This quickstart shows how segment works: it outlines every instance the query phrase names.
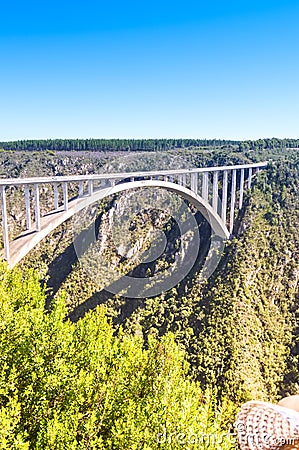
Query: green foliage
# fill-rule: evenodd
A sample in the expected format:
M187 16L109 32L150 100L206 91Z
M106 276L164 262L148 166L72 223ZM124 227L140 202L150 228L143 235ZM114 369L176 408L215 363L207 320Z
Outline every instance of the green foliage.
M298 392L299 381L298 360L298 278L299 268L298 251L299 245L298 226L299 220L298 191L299 163L282 162L271 166L267 171L261 172L239 218L240 227L235 238L228 244L220 265L215 273L206 284L198 283L196 273L184 292L179 286L158 297L147 300L144 308L137 309L126 322L129 329L141 329L145 335L156 335L171 331L175 333L176 339L189 351L189 360L196 375L203 386L218 387L220 395L228 396L237 403L249 399L273 400L286 394Z
M210 140L204 139L56 139L50 140L25 140L0 143L1 148L8 150L42 151L47 150L55 150L59 151L63 150L72 151L161 151L184 148L197 147L212 147L228 145L232 146L240 143L237 141L214 139Z
M272 158L278 149L280 156L284 153L288 156L292 150L298 150L299 146L299 139L291 139L265 138L267 139L250 140L246 141L213 139L58 139L36 140L25 140L6 142L0 142L0 148L9 151L13 150L24 151L37 152L48 151L59 151L76 152L81 151L86 152L90 151L95 152L99 151L104 152L138 151L147 152L166 151L182 149L196 149L200 148L204 150L219 149L224 149L226 153L231 152L250 153L250 157L256 158L260 154L270 154Z
M197 266L178 286L154 298L134 300L105 294L70 257L71 237L67 222L49 236L22 263L39 268L44 281L56 277L60 288L51 313L44 313L45 294L37 282L37 275L33 273L25 277L19 271L7 272L2 268L0 325L1 329L1 357L0 434L2 448L105 448L118 449L233 448L226 435L232 412L231 403L219 410L214 395L209 397L206 390L216 393L216 398L233 400L235 405L250 398L273 400L284 395L298 392L299 384L298 275L299 222L298 189L299 169L297 143L289 141L264 140L242 146L233 145L206 151L200 150L184 151L188 164L196 166L245 162L270 158L279 159L258 175L239 215L234 239L229 242L217 271L203 284L197 276ZM19 155L15 166L5 152L1 155L4 171L9 169L12 175L28 175L30 159L41 164L42 171L56 174L79 169L82 159L78 157L71 166L72 156L46 154L43 159L28 153ZM223 431L225 443L198 443L204 433L219 436ZM72 317L78 321L76 325L65 319L66 304L79 310ZM104 157L95 164L86 157L84 163L90 173L106 162ZM90 307L95 308L98 303L105 303L107 310L97 309L78 320ZM113 206L113 201L99 208L103 217ZM142 236L143 221L136 225L136 234ZM197 438L197 444L187 441L194 433ZM70 261L74 262L73 270L64 268ZM113 328L107 319L107 313L113 320ZM148 153L146 163L151 161L152 154ZM68 294L60 296L64 287Z
M18 270L8 271L2 263L0 270L0 449L128 449L173 449L182 448L183 434L186 436L183 448L188 449L199 448L193 440L205 439L201 448L210 448L210 440L215 439L215 449L235 449L232 438L227 435L228 431L227 421L233 411L229 403L220 411L213 396L203 395L199 385L187 376L188 368L183 350L175 344L173 335L167 334L161 340L149 339L146 350L142 338L120 332L116 337L112 327L105 317L105 310L101 308L89 313L75 324L65 319L66 309L63 298L57 299L51 312L44 311L45 294L38 281L36 273L31 271L25 274Z

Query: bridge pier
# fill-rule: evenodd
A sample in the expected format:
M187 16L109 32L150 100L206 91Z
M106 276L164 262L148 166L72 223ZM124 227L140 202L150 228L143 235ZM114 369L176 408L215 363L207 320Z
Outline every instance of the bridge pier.
M204 172L203 174L202 183L202 198L206 201L208 201L208 186L209 181L208 176L208 172Z
M10 260L9 237L8 229L7 216L7 212L6 195L5 190L6 186L1 186L1 193L2 213L2 220L3 238L4 252L4 256L9 265Z
M39 191L39 186L38 184L34 184L34 195L35 213L35 219L36 231L40 231L40 210Z
M241 209L243 205L244 187L244 181L245 169L243 168L241 169L240 182L240 186L239 203L239 210Z
M63 203L64 211L67 211L68 209L68 184L67 182L63 182L62 186L63 188Z
M58 210L59 204L59 198L58 187L58 183L56 182L55 181L53 185L54 193L54 209L57 210Z
M79 184L79 189L78 196L81 197L84 195L84 186L83 181L80 181Z
M212 202L212 206L215 212L218 214L218 186L219 172L217 171L216 170L213 174L213 187Z
M88 183L88 194L90 197L93 193L94 189L93 183L93 180L89 180Z
M248 189L252 188L251 187L252 181L252 168L251 166L248 170Z
M28 185L25 185L25 200L26 218L26 226L27 230L31 230L31 216L30 197L30 190Z
M228 170L224 170L223 175L222 195L222 205L221 218L224 223L226 223L226 219L227 211L226 213L227 207L227 200L228 182Z
M236 170L233 170L232 173L232 178L231 193L231 197L230 216L230 222L229 231L231 235L233 231L234 219L235 206L236 190Z
M196 173L191 173L191 190L197 194L198 190L198 174Z

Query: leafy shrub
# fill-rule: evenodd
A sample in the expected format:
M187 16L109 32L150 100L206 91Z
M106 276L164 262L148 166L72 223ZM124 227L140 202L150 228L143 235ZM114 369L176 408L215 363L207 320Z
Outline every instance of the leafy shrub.
M218 409L213 396L203 395L198 383L192 381L187 374L188 368L183 351L175 344L173 335L167 334L160 341L150 337L146 350L143 341L139 336L127 335L121 331L116 337L102 307L89 313L75 324L65 319L67 313L63 298L57 299L50 314L44 310L45 294L34 271L30 271L25 274L16 269L9 272L2 262L0 268L0 449L7 449L129 449L155 449L198 448L199 439L203 440L201 448L230 449L234 448L233 440L226 433L228 415L232 412L230 404L221 411Z

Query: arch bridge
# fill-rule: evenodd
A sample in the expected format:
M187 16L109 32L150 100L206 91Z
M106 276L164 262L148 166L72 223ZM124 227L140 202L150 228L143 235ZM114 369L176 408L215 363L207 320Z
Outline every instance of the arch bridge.
M106 197L126 190L147 187L152 188L159 187L175 193L183 197L196 207L210 223L212 230L224 239L228 239L232 234L237 210L242 208L245 189L251 189L252 180L256 173L267 166L267 162L260 163L214 167L122 173L100 174L65 176L0 179L3 245L3 251L2 255L11 268L15 265L44 238L58 226L84 208ZM24 206L23 210L25 215L25 230L12 240L9 228L9 217L11 212L7 192L16 189L21 190L21 196ZM42 190L46 191L46 198L44 202L41 195Z

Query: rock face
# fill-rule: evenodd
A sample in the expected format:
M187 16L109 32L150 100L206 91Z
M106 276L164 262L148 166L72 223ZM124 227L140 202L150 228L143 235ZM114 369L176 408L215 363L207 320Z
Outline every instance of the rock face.
M103 213L94 234L98 238L80 259L98 285L115 293L115 289L110 286L124 277L131 277L131 281L137 285L141 279L145 279L144 288L146 292L145 285L151 286L155 283L162 283L160 293L163 292L165 278L175 276L177 281L177 273L181 270L186 270L186 260L192 256L197 266L204 260L209 244L210 228L200 214L188 207L194 220L193 228L186 229L182 235L178 217L185 221L185 217L180 217L177 213L181 205L182 199L176 198L170 199L167 193L161 188L154 193L155 198L150 198L152 193L145 189L123 193L112 200L107 211ZM194 243L194 235L200 227L202 248L191 248ZM90 211L90 227L94 223L95 211L93 207ZM134 296L131 285L129 297L143 297L137 290ZM186 272L181 274L180 281L189 274L192 264ZM126 297L129 291L123 291L122 295ZM84 211L85 220L87 215ZM173 204L169 205L172 200ZM178 283L174 282L173 286Z

